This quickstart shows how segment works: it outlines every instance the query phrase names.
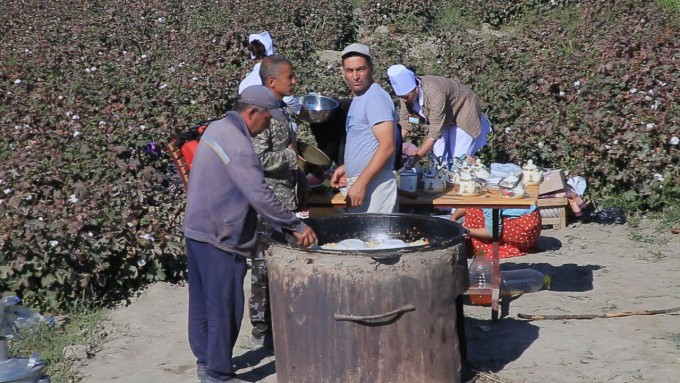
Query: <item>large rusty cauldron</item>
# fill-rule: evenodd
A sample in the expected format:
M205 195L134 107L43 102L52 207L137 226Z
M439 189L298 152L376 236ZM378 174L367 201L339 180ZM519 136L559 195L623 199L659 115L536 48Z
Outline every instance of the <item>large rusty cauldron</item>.
M269 232L271 246L266 250L268 264L277 376L278 383L366 383L459 382L461 365L456 326L455 298L466 290L468 284L466 257L463 240L464 229L457 223L433 217L401 214L348 214L307 219L306 223L316 231L320 245L355 238L368 242L391 238L400 239L408 243L425 238L430 244L390 250L354 251L308 250L290 246L281 233Z

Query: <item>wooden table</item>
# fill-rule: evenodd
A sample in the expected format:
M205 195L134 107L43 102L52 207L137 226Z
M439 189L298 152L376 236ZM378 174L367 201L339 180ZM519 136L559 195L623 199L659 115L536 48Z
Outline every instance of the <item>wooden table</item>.
M468 208L472 207L492 209L493 225L492 234L493 252L492 256L493 270L491 288L469 288L466 294L491 295L492 299L491 307L492 311L492 320L498 320L499 314L498 305L500 294L500 273L499 252L500 232L499 234L500 209L507 208L528 208L537 204L538 186L528 186L525 198L513 199L501 197L497 190L489 190L478 196L460 196L451 191L434 194L418 193L415 198L399 195L399 206L416 206L440 208ZM316 194L311 196L306 206L312 208L327 207L346 208L345 198L340 192L334 195L326 194Z

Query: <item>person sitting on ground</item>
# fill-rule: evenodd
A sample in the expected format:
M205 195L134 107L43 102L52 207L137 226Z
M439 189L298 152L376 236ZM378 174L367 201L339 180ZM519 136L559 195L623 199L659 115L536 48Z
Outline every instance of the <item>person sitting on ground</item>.
M499 214L501 218L499 225L500 238L499 249L499 258L506 258L524 255L533 250L541 233L542 222L539 210L534 206L528 209L500 209ZM492 209L469 208L465 209L456 209L449 219L456 221L465 216L463 226L470 231L468 235L475 251L482 250L490 257L493 249L492 238Z

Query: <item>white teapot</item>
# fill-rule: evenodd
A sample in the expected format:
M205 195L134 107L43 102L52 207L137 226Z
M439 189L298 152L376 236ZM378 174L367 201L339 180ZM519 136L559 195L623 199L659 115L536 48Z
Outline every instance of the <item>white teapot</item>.
M510 175L500 180L498 184L500 191L500 196L507 198L522 198L525 196L526 188L524 184L520 182L520 178L513 173L510 174Z
M482 184L474 177L473 173L469 171L465 171L461 170L458 180L458 194L465 196L475 196L481 194L482 190Z
M542 173L540 169L535 165L530 158L522 169L522 182L526 185L539 185L542 181Z
M473 170L475 176L479 178L486 179L490 178L491 174L487 167L482 163L480 159L476 159L475 163L472 166L472 172Z

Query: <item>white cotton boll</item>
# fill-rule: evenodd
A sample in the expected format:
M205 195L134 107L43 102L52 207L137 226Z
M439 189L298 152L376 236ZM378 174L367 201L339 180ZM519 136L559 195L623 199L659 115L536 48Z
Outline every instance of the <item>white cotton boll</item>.
M140 125L139 128L141 130L145 130L146 128L146 126L144 125Z
M148 56L145 54L144 53L141 57L141 59L146 59Z
M30 201L33 199L31 195L30 194L26 196L25 199L25 200Z
M537 144L539 148L543 148L545 144L543 143L545 142L540 142Z
M154 237L150 234L147 233L141 236L141 238L142 238L149 241L154 241Z
M603 145L606 147L604 148L608 150L611 149L611 146L607 144Z
M78 199L75 194L71 194L69 199L68 202L73 203L79 202L78 201Z
M85 71L86 73L90 73L90 68L86 68Z
M51 240L49 243L49 244L51 247L55 247L60 243L56 240Z
M680 140L677 136L673 136L670 140L669 143L672 145L678 145L678 144L680 141Z
M653 177L655 179L653 180L659 181L663 181L664 179L664 178L661 174L657 173L655 173Z
M635 88L631 88L630 91L631 94L633 94L637 93L638 90Z
M105 126L106 124L106 122L104 121L99 121L98 125L101 126Z
M81 118L79 116L74 114L72 117L72 120L77 120Z
M87 233L88 237L93 237L93 233L91 232L89 232Z
M14 84L20 84L22 81L23 80L17 79L14 81Z
M40 221L43 221L45 219L42 217L38 217L39 222Z
M574 87L579 87L581 85L580 81L577 81L573 83Z
M561 91L559 92L559 96L565 96L565 92Z
M189 102L193 105L194 105L198 102L196 100L192 100Z
M81 132L79 131L75 131L73 134L74 137L79 137L81 134Z
M163 83L163 84L159 86L159 90L165 89L168 85L167 83Z
M510 127L506 127L504 131L506 132L504 133L510 133L512 129Z
M144 267L146 264L147 263L145 259L143 258L139 258L137 262L138 266L140 267Z
M654 130L655 126L655 124L653 123L647 123L646 126L646 130L649 131Z
M7 195L11 193L12 189L8 188L6 189L4 189L4 194Z

